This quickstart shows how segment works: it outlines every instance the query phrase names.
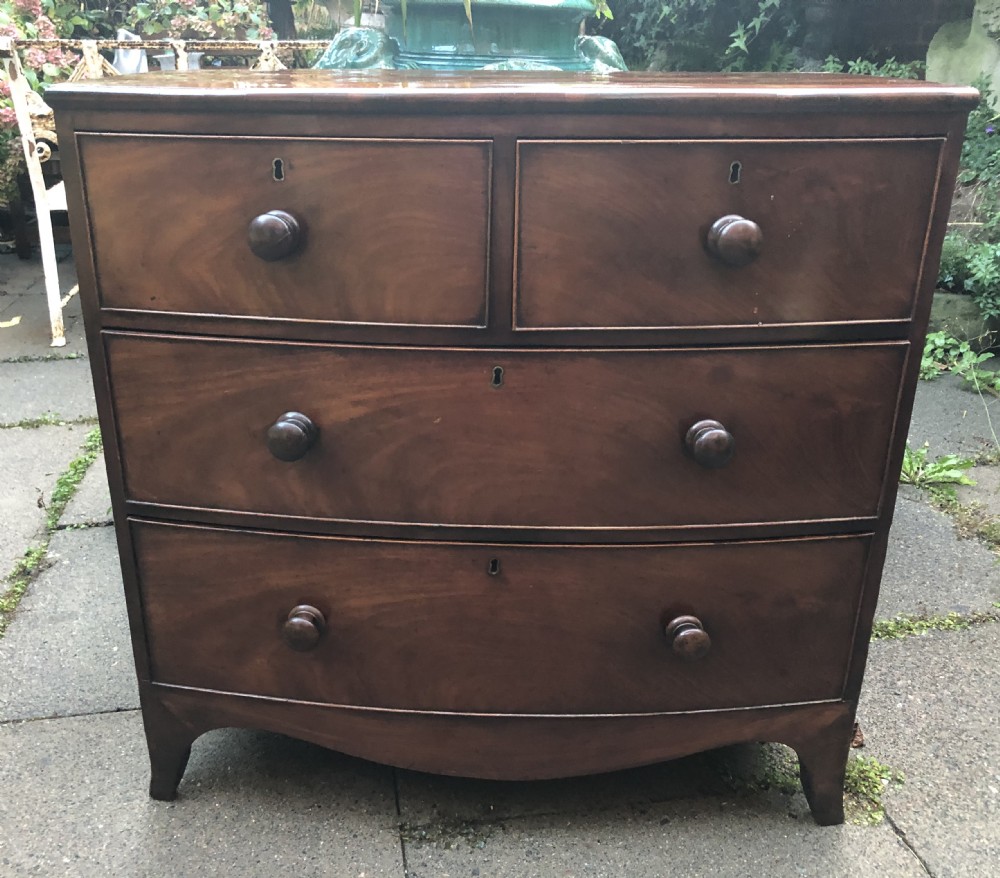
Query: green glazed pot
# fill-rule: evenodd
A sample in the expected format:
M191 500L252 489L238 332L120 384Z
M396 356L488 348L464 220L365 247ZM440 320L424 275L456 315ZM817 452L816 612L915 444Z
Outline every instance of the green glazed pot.
M396 40L401 50L396 65L449 69L474 69L511 60L544 64L565 69L585 69L586 64L575 48L581 22L595 10L591 0L472 0L472 24L471 28L461 0L408 0L405 33L400 0L383 0L387 35Z

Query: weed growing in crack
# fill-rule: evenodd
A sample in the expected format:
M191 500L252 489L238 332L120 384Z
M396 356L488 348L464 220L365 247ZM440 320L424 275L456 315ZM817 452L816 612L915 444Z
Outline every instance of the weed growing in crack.
M902 773L872 757L851 754L846 765L844 788L845 817L849 822L861 825L879 825L886 815L881 796L891 785L902 785L904 778ZM738 794L751 795L769 791L776 791L785 795L793 795L801 792L798 760L794 750L782 744L765 743L755 749L751 766L723 766L724 779Z
M923 488L946 485L974 485L973 481L964 472L973 466L975 461L969 458L963 458L956 455L944 455L928 461L929 449L927 444L914 450L908 443L905 448L902 467L899 479L900 483Z
M885 817L885 809L882 800L883 794L889 787L902 785L905 780L904 775L898 771L872 757L854 754L848 761L845 776L845 813L848 820L855 824L880 825Z
M934 631L951 631L966 630L973 627L1000 621L1000 613L995 609L990 611L962 614L953 612L943 615L908 615L900 614L890 619L876 621L873 626L872 640L887 639L901 639L912 636L918 636Z
M50 540L59 520L69 501L75 493L87 470L102 452L102 444L99 429L90 431L83 444L80 455L72 461L66 471L57 480L47 512L45 534L42 542L29 548L2 583L0 594L0 638L4 634L19 603L30 583L44 567Z

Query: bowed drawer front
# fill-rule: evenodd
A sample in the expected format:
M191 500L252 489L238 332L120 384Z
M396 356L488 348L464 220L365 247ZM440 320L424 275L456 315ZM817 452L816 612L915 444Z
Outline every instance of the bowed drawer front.
M834 76L738 77L381 72L352 77L320 72L247 73L224 71L58 85L46 93L57 109L80 281L114 505L156 799L175 797L192 742L212 727L260 727L406 768L502 779L557 777L641 765L742 741L778 740L797 749L805 791L818 823L842 822L842 786L930 302L971 89Z
M106 340L129 498L146 503L354 521L532 528L629 528L875 517L907 343L711 350L548 351L393 349L148 337L109 333ZM288 411L306 418L315 434L287 459L275 457L273 430ZM698 424L716 421L715 436L697 438Z
M698 710L833 699L840 696L850 651L859 588L844 572L862 570L869 539L847 538L671 546L562 547L390 542L168 526L139 521L132 524L140 557L139 578L155 681L306 701L384 708L502 713L624 713ZM695 618L708 635L691 656L683 633L678 642L665 629L680 618ZM302 605L316 610L302 635L287 620ZM192 648L179 652L173 645L187 639Z

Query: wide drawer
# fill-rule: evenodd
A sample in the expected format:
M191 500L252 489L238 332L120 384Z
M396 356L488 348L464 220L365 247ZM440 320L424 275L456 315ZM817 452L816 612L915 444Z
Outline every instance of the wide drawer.
M569 547L423 543L298 536L131 522L154 682L309 701L403 709L515 713L594 713L678 711L834 699L842 696L869 539L865 537L744 543L624 547ZM665 632L671 621L684 616L696 617L709 641L701 658L683 659ZM307 621L300 615L286 634L289 616L298 607L312 608Z
M78 135L101 304L108 308L358 323L483 326L486 318L491 143L487 141L426 141L98 135ZM250 222L277 210L294 217L299 233L277 236L286 220L263 218L257 232L274 257L286 245L294 252L270 260L256 256L249 244Z
M942 139L771 141L522 141L518 149L518 208L515 324L522 329L627 327L748 326L908 319L912 311L930 217ZM724 217L741 217L757 225L761 239L754 241L748 224L721 225L717 256L710 252L709 229ZM759 244L759 254L747 264L729 264L750 257Z
M529 528L642 528L868 517L876 515L907 343L727 349L566 351L458 350L362 347L149 336L110 332L104 334L128 499L147 503L360 522ZM733 439L735 454L717 469L697 459L688 444L691 427L712 419ZM269 446L273 426L279 436L293 436L299 460L278 460ZM304 414L317 431L310 447L301 432L288 413ZM724 438L719 432L703 437L707 445Z

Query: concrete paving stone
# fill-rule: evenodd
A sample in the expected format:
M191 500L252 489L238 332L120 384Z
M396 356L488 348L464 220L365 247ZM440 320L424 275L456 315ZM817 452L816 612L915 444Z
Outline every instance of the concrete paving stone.
M977 504L981 507L982 511L992 517L1000 518L1000 466L974 466L967 474L976 484L969 486L956 486L956 492L959 500L964 504Z
M67 344L60 348L52 348L47 303L44 287L44 277L40 259L37 254L31 260L20 260L13 254L0 254L0 322L6 322L20 316L20 320L15 326L0 328L0 360L29 356L86 354L85 335L79 296L74 296L62 311ZM64 297L76 283L75 265L71 257L63 257L59 263L60 291Z
M941 614L953 611L963 613L988 610L1000 597L1000 567L994 554L979 540L959 538L951 518L922 501L918 490L901 490L896 505L876 616L886 618L899 614Z
M925 862L934 878L959 878L1000 875L1000 726L997 722L997 706L1000 702L1000 625L991 624L960 632L940 632L898 641L874 642L859 711L869 753L904 773L906 782L886 795L887 813Z
M0 725L0 869L4 878L40 875L64 878L201 878L205 876L252 878L331 876L338 878L404 878L390 770L276 735L232 729L213 731L196 740L177 801L168 804L148 799L148 763L141 719L137 711Z
M33 429L0 429L0 555L0 580L7 576L28 547L44 533L45 518L52 491L59 476L76 456L90 428L72 425L61 427L44 427Z
M946 454L959 454L973 456L1000 450L1000 399L989 395L983 396L964 389L962 379L949 375L943 375L933 381L918 381L911 423L908 435L911 446L916 447L928 442L931 459Z
M64 359L38 362L0 363L0 378L4 390L0 398L0 424L12 424L52 414L66 420L96 417L96 406L88 359Z
M49 558L52 563L30 586L0 644L0 720L4 721L132 709L139 705L121 578L113 527L57 531L50 542Z
M820 828L806 816L790 816L780 808L765 809L756 797L749 803L737 799L671 801L638 809L625 808L599 814L538 816L475 827L475 834L430 842L405 840L407 878L431 878L468 876L534 878L687 878L727 878L805 876L859 878L927 878L920 864L886 824L878 827L845 826Z
M720 757L712 752L641 768L586 777L534 782L502 782L439 776L401 770L397 771L397 778L400 818L404 823L419 826L437 821L462 821L497 820L552 813L567 814L583 810L590 812L693 796L732 794L720 772Z
M76 492L67 505L60 520L60 526L108 524L113 520L105 459L98 457L87 471Z

